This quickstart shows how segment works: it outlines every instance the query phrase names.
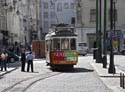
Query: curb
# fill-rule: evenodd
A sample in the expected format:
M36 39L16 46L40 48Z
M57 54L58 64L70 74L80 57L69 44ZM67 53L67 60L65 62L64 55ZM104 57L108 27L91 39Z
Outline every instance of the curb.
M0 77L5 75L6 74L10 73L18 68L13 68L7 71L0 72Z
M121 70L119 70L116 66L116 69L117 73L115 74L109 74L108 72L108 68L102 68L102 64L100 63L94 63L92 62L90 63L99 76L100 78L106 86L114 92L121 92L121 89L119 81L120 83L120 74Z

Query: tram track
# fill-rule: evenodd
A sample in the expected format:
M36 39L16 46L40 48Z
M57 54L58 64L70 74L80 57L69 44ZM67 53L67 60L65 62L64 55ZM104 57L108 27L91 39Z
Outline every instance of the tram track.
M19 81L12 85L1 91L2 92L18 92L16 91L21 92L26 92L28 89L29 88L36 83L42 80L53 77L57 75L61 74L63 73L57 72L49 72L35 76L23 79L24 80Z

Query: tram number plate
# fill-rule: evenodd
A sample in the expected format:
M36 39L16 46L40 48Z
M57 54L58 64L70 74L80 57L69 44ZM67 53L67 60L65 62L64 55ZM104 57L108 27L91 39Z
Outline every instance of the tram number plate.
M74 57L66 57L66 61L76 61L76 58Z

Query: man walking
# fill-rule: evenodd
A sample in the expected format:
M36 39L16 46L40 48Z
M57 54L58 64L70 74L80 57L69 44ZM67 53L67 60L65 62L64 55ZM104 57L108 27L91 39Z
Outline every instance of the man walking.
M30 50L30 54L29 52L26 57L28 64L27 68L27 72L29 72L29 69L31 65L31 70L33 73L33 61L34 57L31 51Z

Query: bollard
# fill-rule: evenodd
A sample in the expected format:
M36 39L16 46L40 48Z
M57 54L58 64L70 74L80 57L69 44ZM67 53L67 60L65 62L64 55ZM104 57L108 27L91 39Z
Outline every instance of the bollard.
M122 73L120 73L120 87L122 87Z
M125 88L124 85L124 73L123 76L123 90Z
M120 73L120 88L121 86L124 90L125 88L125 81L124 77L125 77L124 73Z

